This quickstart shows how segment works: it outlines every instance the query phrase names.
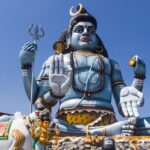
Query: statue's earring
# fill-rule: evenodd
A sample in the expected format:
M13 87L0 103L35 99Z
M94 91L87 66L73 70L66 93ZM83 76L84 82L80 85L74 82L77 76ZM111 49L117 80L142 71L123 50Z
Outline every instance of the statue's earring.
M53 45L53 49L54 49L56 54L60 54L64 52L65 47L63 42L61 41L56 41Z

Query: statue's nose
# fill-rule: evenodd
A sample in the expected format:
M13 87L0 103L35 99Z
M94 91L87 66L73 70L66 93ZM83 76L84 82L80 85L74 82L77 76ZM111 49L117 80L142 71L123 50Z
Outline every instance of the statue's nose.
M89 34L87 30L87 28L85 28L82 34L82 36L89 36Z

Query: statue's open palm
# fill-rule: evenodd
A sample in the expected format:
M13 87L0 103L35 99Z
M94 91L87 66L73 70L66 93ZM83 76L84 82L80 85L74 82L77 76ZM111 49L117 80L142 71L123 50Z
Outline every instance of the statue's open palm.
M61 53L59 57L57 56L53 56L50 66L49 75L49 81L50 87L52 91L53 94L57 96L64 96L65 94L68 90L71 84L72 76L72 69L70 65L67 66L67 75L65 74L64 63L63 55Z

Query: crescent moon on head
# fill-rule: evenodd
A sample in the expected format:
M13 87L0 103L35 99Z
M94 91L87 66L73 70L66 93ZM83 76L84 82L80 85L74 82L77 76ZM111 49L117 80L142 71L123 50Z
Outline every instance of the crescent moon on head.
M70 9L70 14L72 17L77 15L82 11L83 7L83 5L82 4L78 4L79 8L77 12L73 12L73 10L74 6L73 5Z

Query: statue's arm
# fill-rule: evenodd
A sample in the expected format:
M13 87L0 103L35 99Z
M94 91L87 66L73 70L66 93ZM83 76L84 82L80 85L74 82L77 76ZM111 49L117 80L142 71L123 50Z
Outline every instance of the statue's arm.
M57 100L60 98L52 94L49 82L49 70L52 63L53 56L50 56L44 63L40 72L37 80L38 82L38 93L36 98L37 98L36 102L35 103L35 107L38 109L45 108L49 109L54 106L57 102Z
M110 59L111 69L111 82L113 95L119 112L122 116L124 116L120 105L120 95L121 89L125 87L126 85L123 79L120 68L119 64L115 61Z
M114 94L114 97L116 101L118 108L118 109L122 111L125 117L139 117L138 107L142 106L144 103L144 97L142 92L141 91L143 87L144 80L146 71L146 67L144 62L136 56L134 56L135 63L134 68L134 75L135 73L134 79L131 85L130 86L120 85L120 83L116 83L116 80L118 80L117 82L122 80L123 81L120 69L118 63L112 60L111 63L111 74L112 86L112 90Z
M62 54L58 56L59 55L52 56L45 62L39 75L39 80L36 80L34 76L33 77L33 72L32 68L34 63L35 56L37 49L37 45L33 43L26 43L22 48L20 52L19 57L21 64L24 85L27 95L30 100L32 96L32 100L38 108L41 107L50 106L50 107L56 104L57 100L63 98L65 94L68 90L70 86L72 77L72 69L70 65L67 66L67 74L65 74L64 63L64 59Z
M30 101L31 99L31 95L32 97L33 103L35 100L38 92L38 88L39 88L36 80L33 74L33 66L36 50L37 52L37 45L33 43L26 43L22 48L20 52L19 57L20 60L22 73L23 81L26 93ZM31 93L32 91L32 95Z
M144 102L144 97L142 91L143 86L146 72L146 66L143 60L141 59L136 55L135 54L129 63L132 67L133 65L134 71L134 79L131 85L132 86L128 86L122 89L120 93L120 99L121 106L125 116L128 117L133 117L131 116L138 117L139 117L138 107L139 107L143 106Z
M39 88L36 80L33 74L32 69L33 68L23 68L22 71L23 81L25 90L27 95L30 101L31 99L31 91L32 93L32 97L33 103L35 101L38 91Z
M132 67L133 65L134 73L134 79L131 85L132 86L136 88L137 90L142 91L144 83L144 81L146 74L146 67L145 62L136 55L134 56L133 56L131 60L130 59L129 63ZM130 63L132 61L134 61L134 63L132 66Z
M70 86L72 77L72 69L69 64L67 67L66 73L65 75L64 61L63 56L61 53L60 55L56 55L49 57L49 58L44 64L38 78L38 86L39 86L37 98L35 105L36 105L37 109L41 108L42 109L43 107L49 109L57 103L57 100L62 99L65 95L65 94L68 90Z

